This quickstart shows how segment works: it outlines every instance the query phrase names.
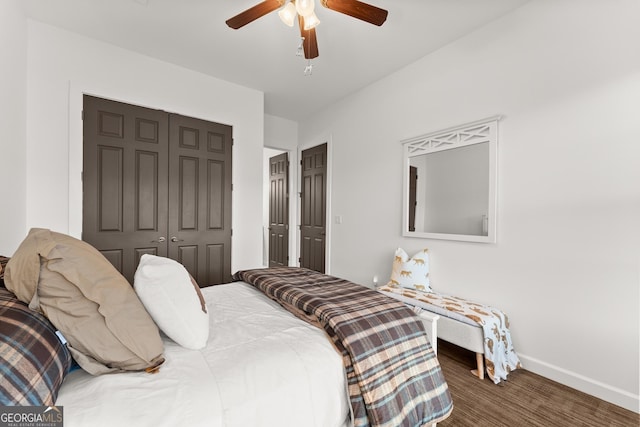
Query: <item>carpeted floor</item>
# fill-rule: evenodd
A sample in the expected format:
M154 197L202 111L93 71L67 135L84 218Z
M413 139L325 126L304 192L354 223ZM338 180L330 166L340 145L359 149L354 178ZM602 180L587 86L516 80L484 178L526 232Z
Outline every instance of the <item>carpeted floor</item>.
M525 370L517 370L509 374L508 380L497 385L487 378L480 380L469 372L475 366L475 355L471 352L451 344L438 340L438 356L454 402L454 410L448 419L438 424L438 427L524 427L532 426L549 427L597 426L634 427L640 426L640 415L555 382Z

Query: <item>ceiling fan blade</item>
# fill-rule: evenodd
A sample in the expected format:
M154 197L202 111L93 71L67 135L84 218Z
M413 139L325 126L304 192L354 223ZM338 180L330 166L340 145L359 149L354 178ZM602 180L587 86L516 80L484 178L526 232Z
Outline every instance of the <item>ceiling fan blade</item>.
M265 0L233 17L227 20L225 24L234 29L238 29L259 18L279 8L284 4L284 0Z
M316 33L315 28L308 30L304 30L304 19L302 16L298 16L299 23L301 36L304 38L303 45L306 60L307 59L312 59L318 57L319 55Z
M366 3L355 0L321 0L322 5L327 8L353 17L375 25L380 26L385 22L388 14L388 11Z

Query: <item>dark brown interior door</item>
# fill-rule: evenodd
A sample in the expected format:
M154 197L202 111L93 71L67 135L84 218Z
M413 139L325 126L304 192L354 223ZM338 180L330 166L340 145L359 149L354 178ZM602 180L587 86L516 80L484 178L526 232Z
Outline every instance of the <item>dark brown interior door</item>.
M417 179L418 181L417 167L413 166L410 166L409 181L409 190L408 211L409 215L408 222L408 227L409 231L415 231L416 208L417 204Z
M289 204L288 181L288 172L289 168L288 153L283 153L269 159L270 200L269 203L269 267L287 266L289 258L288 248L289 232Z
M93 97L84 96L83 207L83 239L101 251L131 283L140 258L145 253L170 257L182 263L201 286L227 282L231 275L231 169L232 127L189 118L160 111Z
M231 281L231 191L230 186L231 178L232 127L174 114L170 114L169 119L170 146L169 151L169 257L182 263L191 273L199 284L217 284Z
M326 221L327 143L302 151L301 166L301 179L302 183L301 202L301 221L300 266L325 273Z

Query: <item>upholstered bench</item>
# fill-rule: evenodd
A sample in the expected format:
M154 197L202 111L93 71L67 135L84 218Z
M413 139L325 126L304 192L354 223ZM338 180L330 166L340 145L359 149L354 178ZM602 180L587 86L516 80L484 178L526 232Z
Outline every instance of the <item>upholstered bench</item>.
M440 316L438 323L438 337L446 341L459 346L475 353L477 368L470 371L479 378L484 380L484 341L482 328L479 326L473 326L445 316ZM424 311L428 313L432 312Z
M482 380L486 371L494 384L506 379L508 373L522 366L512 344L507 315L499 309L454 296L437 293L431 287L429 269L429 249L424 249L409 257L403 249L399 248L395 252L389 284L377 288L377 290L399 300L412 307L417 314L425 317L427 312L439 315L437 337L472 351L476 354L477 369L471 371Z

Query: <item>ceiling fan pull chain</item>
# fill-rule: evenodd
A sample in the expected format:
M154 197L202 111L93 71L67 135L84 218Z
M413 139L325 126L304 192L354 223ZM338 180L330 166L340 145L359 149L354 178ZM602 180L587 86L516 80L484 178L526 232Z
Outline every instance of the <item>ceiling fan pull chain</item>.
M312 66L311 59L308 59L308 63L304 70L304 75L307 76L311 76L312 74L313 64Z
M311 58L308 58L306 67L305 67L304 71L304 75L307 76L311 76L313 67ZM310 51L311 47L310 49L311 40L309 40L308 45L308 50ZM305 39L306 38L302 37L302 43L304 43Z

